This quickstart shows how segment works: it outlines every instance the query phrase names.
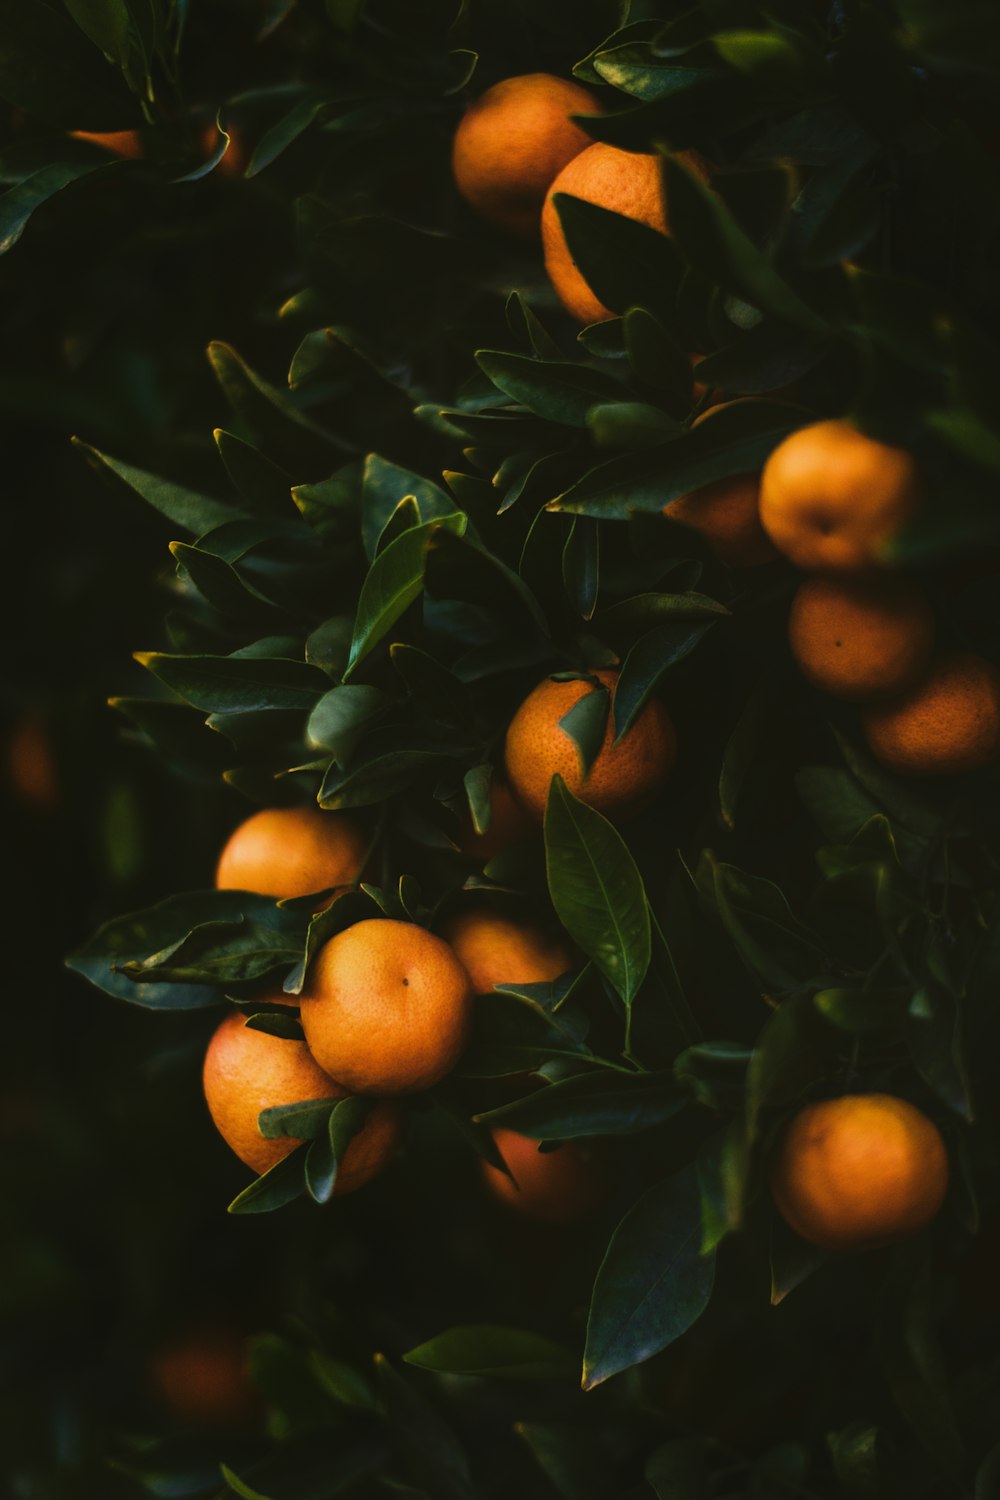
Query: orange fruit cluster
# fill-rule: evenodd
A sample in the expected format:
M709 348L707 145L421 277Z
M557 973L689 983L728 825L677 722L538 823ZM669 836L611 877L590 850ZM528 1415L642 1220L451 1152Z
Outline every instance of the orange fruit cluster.
M456 1065L470 1033L473 997L505 984L530 984L554 980L574 967L574 955L567 941L535 924L515 920L480 902L449 915L439 936L411 922L377 917L357 922L333 936L316 955L298 1006L304 1039L281 1037L248 1025L246 1016L235 1011L224 1017L210 1040L203 1064L203 1090L213 1123L233 1152L257 1174L267 1172L300 1143L294 1137L265 1138L259 1126L260 1112L276 1106L361 1095L372 1099L369 1113L338 1164L335 1194L352 1192L375 1178L396 1153L403 1132L399 1096L433 1087ZM306 897L357 883L368 847L363 825L350 815L311 808L263 809L240 824L227 841L217 866L216 887L249 891L282 899ZM575 1148L538 1158L521 1169L527 1185L514 1206L534 1218L563 1220L569 1203L584 1203L584 1171ZM282 992L259 996L260 1007L294 1005ZM521 833L521 822L508 818L507 825Z
M900 774L941 775L973 771L1000 756L1000 674L988 660L969 653L934 654L935 622L928 600L916 586L889 571L894 543L920 504L920 478L911 454L869 437L845 421L826 420L800 429L782 442L767 461L761 479L760 514L765 531L790 561L814 574L801 584L790 611L789 636L792 653L807 678L830 695L862 701L862 726L871 752L886 766Z

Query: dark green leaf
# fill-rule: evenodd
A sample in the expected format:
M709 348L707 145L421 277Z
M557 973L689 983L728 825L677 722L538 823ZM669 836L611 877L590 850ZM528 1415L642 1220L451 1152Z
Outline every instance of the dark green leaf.
M427 522L400 535L376 558L365 579L358 603L349 663L344 675L346 679L421 593L429 547L435 535L444 530L458 537L464 535L468 522L464 513L457 512L450 516Z
M490 1325L466 1325L453 1328L412 1349L403 1356L408 1364L443 1373L475 1375L518 1380L560 1380L572 1375L575 1361L558 1345L534 1331Z
M642 1132L672 1117L686 1103L686 1095L678 1089L671 1074L647 1073L631 1075L617 1071L585 1073L561 1079L539 1091L475 1118L489 1126L505 1126L538 1141Z
M695 1322L707 1306L714 1279L714 1255L701 1254L700 1198L696 1171L688 1167L674 1177L663 1179L641 1197L616 1229L596 1279L588 1322L583 1384L589 1390L618 1373L648 1359L672 1343Z
M561 777L555 776L550 788L545 816L546 865L550 894L559 920L576 943L590 957L629 1007L642 983L651 959L651 929L643 882L625 843L609 821L570 793Z
M273 1211L285 1206L303 1193L305 1189L304 1167L308 1146L303 1144L295 1148L265 1173L258 1177L229 1204L228 1212L232 1214L253 1214Z

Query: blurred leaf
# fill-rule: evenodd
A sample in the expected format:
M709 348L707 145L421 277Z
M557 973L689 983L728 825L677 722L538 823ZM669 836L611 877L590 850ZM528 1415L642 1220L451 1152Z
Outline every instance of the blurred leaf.
M443 1373L520 1380L561 1380L573 1374L574 1360L559 1345L533 1331L489 1325L468 1325L453 1328L410 1350L403 1357L408 1364Z
M636 995L651 961L650 921L642 879L623 838L603 816L576 798L557 774L550 787L545 815L546 863L550 896L560 921L576 944L592 959L628 1007Z
M240 1478L225 1464L220 1464L220 1470L221 1476L230 1489L243 1500L272 1500L269 1496L258 1490L253 1488Z
M746 874L733 866L718 863L711 851L704 851L699 869L699 882L706 891L711 893L720 918L730 935L744 963L764 991L788 992L817 976L828 973L830 961L818 938L793 916L784 895L776 885L760 877Z
M840 1430L827 1433L826 1442L837 1479L852 1500L878 1500L883 1492L879 1471L877 1446L878 1430L862 1421L855 1421Z
M393 1433L394 1447L401 1457L407 1475L437 1500L477 1500L466 1455L453 1429L392 1366L384 1356L376 1354L375 1365L384 1406Z
M144 500L174 523L197 537L243 513L241 509L225 502L205 496L128 464L111 458L74 438L75 447L97 468L106 470L122 480Z
M20 238L33 212L65 187L100 168L107 167L107 163L54 163L40 169L0 195L0 256L10 250Z
M588 1323L583 1382L588 1390L666 1348L699 1318L708 1302L714 1280L714 1255L701 1254L701 1226L697 1175L690 1166L675 1176L663 1179L641 1197L616 1229L596 1279Z
M716 197L677 157L665 157L665 172L672 236L691 264L714 279L722 289L741 297L759 310L811 333L824 334L828 325L782 277Z

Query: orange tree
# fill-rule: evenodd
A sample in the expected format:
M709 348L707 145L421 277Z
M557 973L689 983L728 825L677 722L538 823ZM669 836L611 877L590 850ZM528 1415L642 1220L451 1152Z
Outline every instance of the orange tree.
M197 1440L120 1423L105 1448L124 1493L407 1496L722 1497L989 1496L1000 1482L996 1299L987 1265L996 1217L997 760L1000 755L997 570L997 18L985 4L616 3L360 0L240 8L240 46L217 45L227 9L114 0L100 7L30 1L4 27L2 90L11 105L3 242L32 286L26 253L111 212L134 233L139 280L164 273L171 222L191 255L208 205L223 225L205 239L225 337L208 345L218 396L198 382L149 441L77 404L82 456L106 481L109 507L133 490L170 524L163 623L137 656L151 683L114 699L128 726L200 791L214 824L182 871L187 889L103 925L68 961L102 992L148 1011L200 1053L220 1026L258 1041L212 1054L261 1176L229 1169L247 1323L277 1319L249 1348L253 1383L230 1433ZM520 954L489 953L492 989L477 996L447 935L482 909L569 965L528 978ZM506 156L490 135L471 175L467 158L498 97L464 112L499 81L538 75L577 82L594 102L567 130L558 83L534 85ZM212 875L228 832L254 808L272 809L273 867L256 844L252 891ZM146 366L166 382L185 370L169 316L145 329ZM259 1246L281 1247L284 1293L274 1298ZM325 881L281 888L302 867L338 870ZM207 1149L212 1125L189 1087L187 1106Z

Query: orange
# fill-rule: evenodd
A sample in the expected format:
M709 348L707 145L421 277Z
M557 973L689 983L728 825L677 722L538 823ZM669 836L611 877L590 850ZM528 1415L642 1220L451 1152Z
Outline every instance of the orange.
M793 601L789 619L789 638L793 655L806 676L817 686L835 696L858 699L901 691L913 683L926 666L933 646L935 626L933 614L925 596L911 584L891 577L871 579L829 575L813 577L801 585Z
M591 137L569 118L573 114L593 114L602 112L594 97L581 85L550 74L534 73L508 78L492 86L468 108L455 133L452 152L452 169L459 193L484 218L513 234L529 238L538 234L543 201L550 184L565 165L591 143Z
M462 854L480 864L486 864L498 854L535 831L535 825L515 798L507 784L493 776L490 789L491 816L489 826L483 833L477 833L467 813L463 820L464 826L459 845Z
M714 481L669 503L664 509L664 515L697 531L729 567L753 567L772 560L778 554L761 526L758 511L760 480L757 474L742 474Z
M566 1224L582 1219L597 1209L607 1195L609 1180L607 1158L601 1142L571 1141L560 1144L554 1151L541 1152L537 1141L505 1128L497 1128L492 1132L494 1140L512 1174L513 1179L484 1160L480 1163L484 1179L491 1194L506 1206L527 1218L550 1224Z
M464 1048L471 1022L471 991L468 976L447 943L414 923L374 917L357 923L339 933L323 946L310 970L301 1003L301 1018L307 1041L317 1063L354 1093L397 1094L429 1088L451 1071Z
M475 994L486 994L500 984L522 984L553 981L574 967L574 958L567 945L538 926L513 921L494 910L481 906L456 914L444 924L443 934L470 977Z
M221 1022L209 1044L203 1067L203 1089L214 1124L234 1153L259 1175L272 1167L300 1143L292 1137L266 1138L259 1132L258 1117L263 1109L310 1100L344 1098L348 1091L322 1071L301 1040L281 1038L247 1026L245 1015L235 1011ZM382 1169L395 1150L400 1134L400 1120L395 1106L382 1102L373 1107L360 1131L350 1142L338 1171L335 1193L347 1193L364 1185ZM290 1004L284 997L268 996L268 1003Z
M874 1093L840 1097L809 1105L794 1116L781 1139L770 1169L770 1187L777 1207L796 1233L809 1242L828 1249L858 1249L871 1247L913 1232L931 1220L941 1207L948 1185L949 1165L944 1142L935 1124L916 1107L894 1096Z
M122 158L140 158L144 153L142 139L137 131L131 130L108 132L96 132L76 130L68 133L74 138L91 142Z
M663 185L661 156L631 152L600 142L588 146L569 162L551 184L542 209L542 234L546 269L554 289L569 313L584 325L614 317L614 313L599 301L572 259L554 201L555 194L569 194L636 221L665 234L668 230L667 209ZM680 157L701 173L699 158L683 153Z
M207 1327L188 1331L169 1341L154 1354L149 1368L153 1386L162 1403L182 1422L194 1426L231 1427L245 1425L255 1417L258 1404L257 1396L250 1379L248 1361L244 1341L236 1332L225 1328Z
M359 879L369 839L358 822L347 813L323 811L314 807L263 809L242 822L232 833L218 860L215 888L251 891L280 899L303 896L336 887L354 884Z
M913 515L919 500L919 477L912 454L864 435L845 420L825 420L800 429L783 440L766 460L761 479L760 516L763 527L779 550L801 569L820 571L858 571L887 561L893 543Z
M15 727L8 746L8 768L11 785L18 798L41 809L51 810L58 806L60 799L59 777L50 739L42 720L34 715L24 717Z
M506 769L513 790L525 807L539 820L543 818L551 780L558 772L574 794L607 816L624 816L648 803L666 780L676 755L676 736L670 717L660 701L650 699L625 737L618 743L614 742L613 714L609 712L604 743L584 779L575 742L559 722L578 700L595 689L585 680L556 681L545 678L524 700L508 727L505 745ZM618 678L617 671L602 670L592 674L613 692Z
M965 773L989 764L1000 755L1000 674L990 662L973 653L960 653L937 660L925 678L901 698L891 699L867 709L863 726L871 750L881 762L899 773L928 775Z

